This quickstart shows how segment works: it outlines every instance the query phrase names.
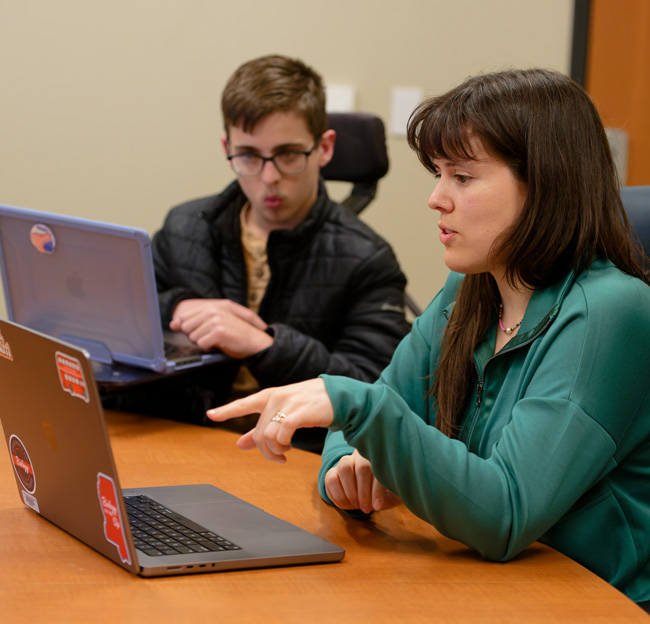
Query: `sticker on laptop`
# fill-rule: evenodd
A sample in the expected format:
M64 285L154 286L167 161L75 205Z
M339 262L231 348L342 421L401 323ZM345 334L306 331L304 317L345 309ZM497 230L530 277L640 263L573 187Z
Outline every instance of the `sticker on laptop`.
M0 356L13 362L13 357L10 345L4 338L0 331Z
M33 225L30 231L30 240L32 244L40 253L47 254L51 254L54 252L56 245L56 241L52 230L47 226L38 222L37 224Z
M22 441L15 434L11 434L9 441L9 445L11 458L14 469L19 480L26 491L31 494L35 493L36 484L34 468L26 448Z
M22 492L24 504L28 507L34 510L35 512L40 513L39 506L37 500L34 496L23 490Z
M83 370L79 360L58 351L54 354L61 384L64 391L70 393L73 397L77 397L89 403L89 393Z
M97 476L97 487L99 500L102 513L104 520L104 533L107 541L115 545L122 561L131 565L131 558L127 547L123 524L117 499L115 483L111 477L99 472Z

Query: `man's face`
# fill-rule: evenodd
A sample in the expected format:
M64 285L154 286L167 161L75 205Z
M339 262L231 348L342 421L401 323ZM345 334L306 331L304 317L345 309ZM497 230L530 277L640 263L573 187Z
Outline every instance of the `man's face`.
M274 112L261 119L249 133L238 127L229 127L229 138L223 137L222 142L227 155L237 155L250 154L268 157L287 151L309 151L317 143L312 153L308 156L305 170L296 174L281 173L273 162L267 161L259 174L251 177L238 176L239 183L251 206L248 217L250 225L267 234L276 229L294 229L306 218L317 197L320 168L332 158L335 136L334 131L328 129L318 141L312 136L303 117L291 112Z

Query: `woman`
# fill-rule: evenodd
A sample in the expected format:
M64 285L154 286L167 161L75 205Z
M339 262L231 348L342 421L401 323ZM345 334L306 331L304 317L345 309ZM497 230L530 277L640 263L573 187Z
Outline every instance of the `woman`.
M240 439L240 448L259 448L269 460L284 461L294 431L300 427L329 426L318 485L325 500L345 510L375 511L403 502L414 513L491 560L507 561L538 539L586 566L639 602L650 600L650 403L647 357L650 352L650 288L636 254L618 191L616 173L602 123L592 102L581 88L565 76L547 70L518 70L473 77L443 96L426 101L414 112L409 127L409 143L438 181L427 204L439 213L440 240L445 247L445 262L452 272L442 290L414 325L375 385L331 376L265 392L209 412L211 419L223 420L256 411L261 414L257 427Z

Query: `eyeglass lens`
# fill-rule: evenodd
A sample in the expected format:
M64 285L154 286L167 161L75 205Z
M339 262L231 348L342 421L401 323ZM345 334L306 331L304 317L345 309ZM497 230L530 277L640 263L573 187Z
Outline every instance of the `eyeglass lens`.
M272 157L264 157L254 154L245 154L232 156L231 161L236 174L248 176L257 175L262 172L264 166L267 161L272 161L275 166L281 173L288 174L292 174L301 173L306 168L308 155L302 152L294 151L278 152Z

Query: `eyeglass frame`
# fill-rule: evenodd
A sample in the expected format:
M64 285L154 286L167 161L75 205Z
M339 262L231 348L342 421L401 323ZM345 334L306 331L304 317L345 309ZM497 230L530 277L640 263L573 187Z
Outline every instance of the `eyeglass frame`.
M312 147L308 150L283 150L278 152L272 156L268 157L252 153L247 153L227 155L227 159L238 177L254 177L258 176L262 173L267 162L272 162L277 171L283 175L297 175L306 171L308 157L310 156L322 140L322 135L316 139ZM275 161L276 157L287 154L300 154L305 156L305 165L300 170L291 172L286 172L281 169ZM239 157L245 157L257 157L261 162L261 166L258 172L253 174L242 174L237 172L236 165L233 165L233 160Z

